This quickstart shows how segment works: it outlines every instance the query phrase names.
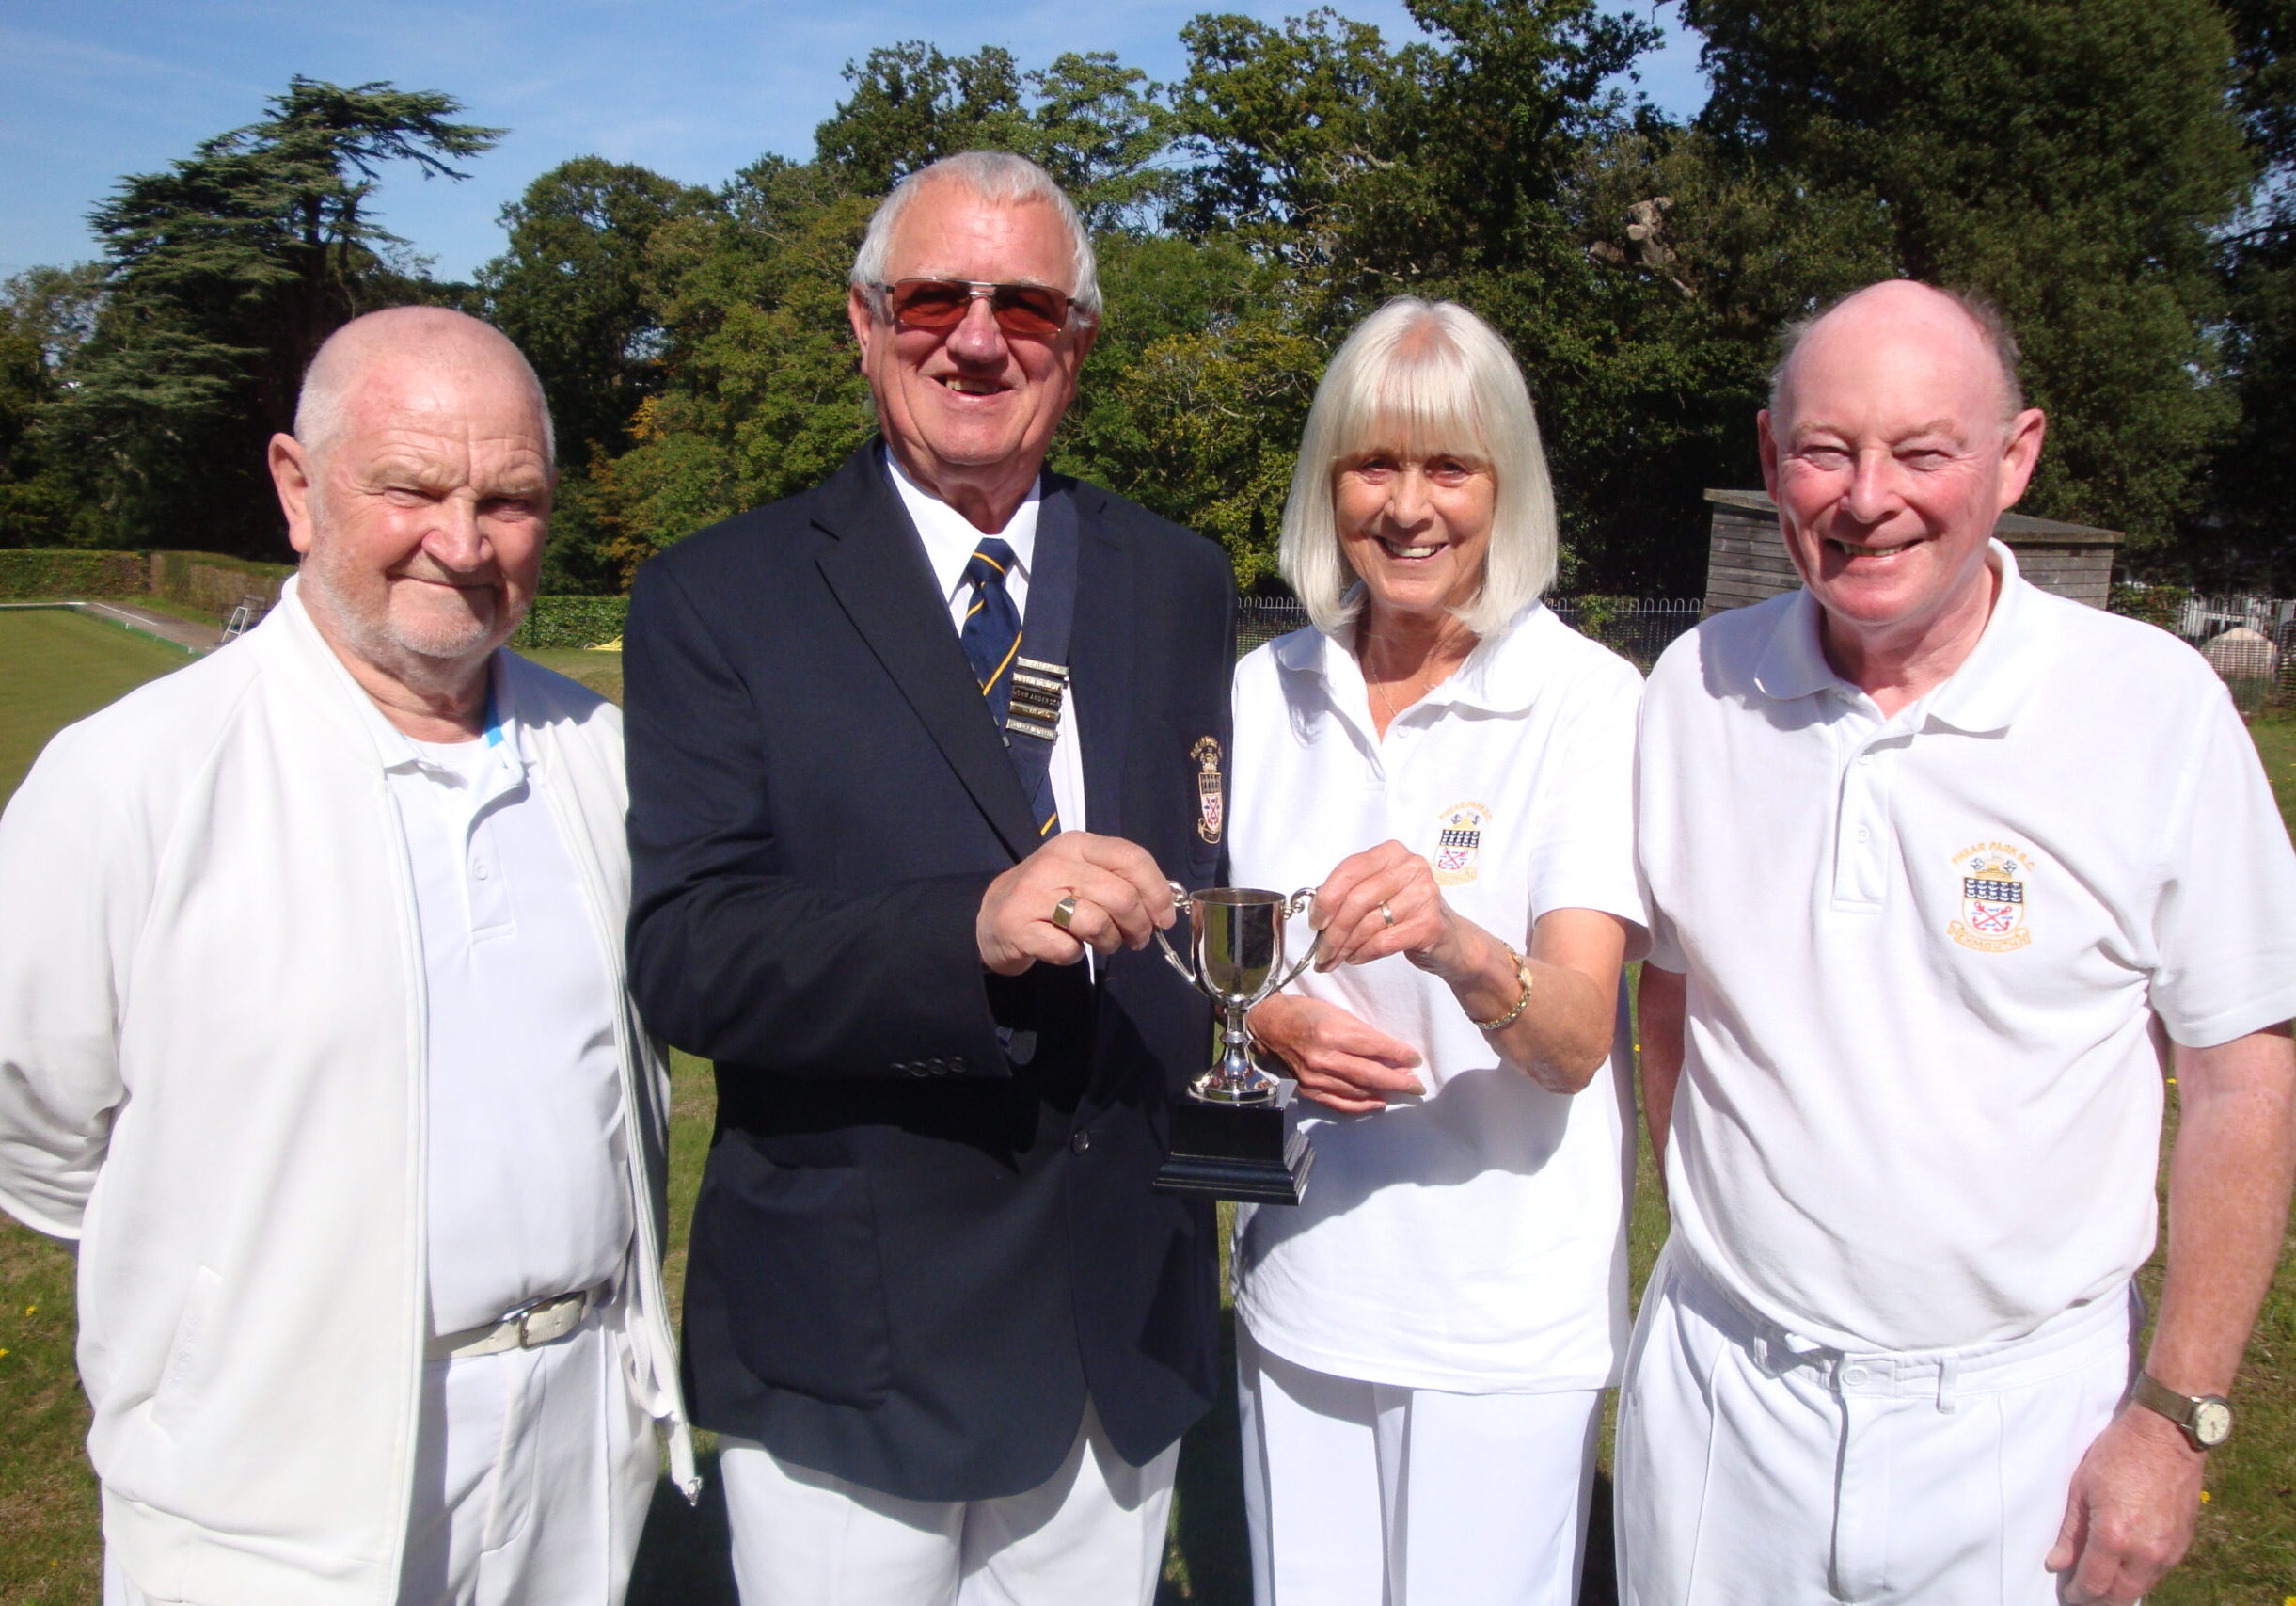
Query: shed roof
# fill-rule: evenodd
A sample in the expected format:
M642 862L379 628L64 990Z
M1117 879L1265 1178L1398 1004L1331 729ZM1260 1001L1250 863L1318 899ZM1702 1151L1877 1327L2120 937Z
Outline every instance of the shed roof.
M2071 545L2116 546L2125 539L2122 532L2034 517L2011 512L2002 515L1995 533L2012 547L2022 542ZM1776 502L1764 491L1709 488L1702 493L1708 503L1767 515L1776 514Z

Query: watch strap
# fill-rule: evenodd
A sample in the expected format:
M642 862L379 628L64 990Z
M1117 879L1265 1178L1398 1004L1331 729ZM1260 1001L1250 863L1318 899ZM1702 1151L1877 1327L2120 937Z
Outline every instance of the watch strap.
M2179 1428L2195 1450L2206 1451L2221 1444L2229 1434L2229 1405L2219 1395L2182 1395L2141 1370L2130 1387L2130 1399L2169 1420ZM2218 1429L2211 1438L2204 1435L2203 1414L2210 1407L2217 1407L2209 1413Z

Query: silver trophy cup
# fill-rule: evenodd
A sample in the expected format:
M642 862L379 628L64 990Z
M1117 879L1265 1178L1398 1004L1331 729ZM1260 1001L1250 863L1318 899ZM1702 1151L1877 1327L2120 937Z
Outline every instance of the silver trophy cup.
M1214 1064L1190 1086L1189 1100L1173 1105L1173 1150L1155 1185L1160 1189L1260 1202L1298 1203L1313 1156L1303 1135L1287 1132L1283 1115L1296 1084L1270 1075L1256 1063L1246 1017L1252 1008L1294 979L1313 960L1317 946L1286 969L1286 922L1310 904L1313 888L1285 895L1264 889L1225 887L1192 893L1171 883L1176 909L1191 920L1186 962L1159 930L1155 936L1168 962L1223 1012L1220 1052Z

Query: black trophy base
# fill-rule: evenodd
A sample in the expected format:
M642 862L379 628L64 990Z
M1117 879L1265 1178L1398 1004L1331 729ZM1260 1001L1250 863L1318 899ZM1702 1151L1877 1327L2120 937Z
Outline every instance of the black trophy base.
M1151 1185L1161 1191L1258 1203L1298 1204L1304 1196L1315 1154L1305 1135L1286 1130L1285 1113L1297 1085L1284 1079L1269 1103L1251 1105L1227 1105L1186 1097L1171 1105L1172 1150Z

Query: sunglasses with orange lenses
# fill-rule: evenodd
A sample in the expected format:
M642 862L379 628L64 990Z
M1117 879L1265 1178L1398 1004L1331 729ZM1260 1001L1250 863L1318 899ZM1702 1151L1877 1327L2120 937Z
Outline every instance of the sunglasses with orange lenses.
M955 327L968 314L973 300L986 299L997 326L1008 336L1045 338L1067 326L1073 305L1071 296L1043 285L914 278L874 287L886 296L892 320L902 328L941 331Z

